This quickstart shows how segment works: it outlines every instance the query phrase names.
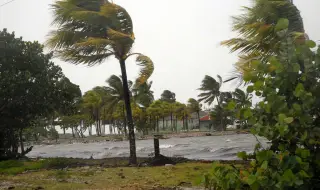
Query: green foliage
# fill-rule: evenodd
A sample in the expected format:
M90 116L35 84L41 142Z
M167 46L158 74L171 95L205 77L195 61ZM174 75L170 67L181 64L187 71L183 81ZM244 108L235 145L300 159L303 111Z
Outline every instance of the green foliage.
M254 0L251 7L244 7L243 14L233 17L233 22L232 29L240 35L236 38L233 38L222 42L222 45L230 47L231 52L239 52L239 61L234 64L234 69L233 76L228 81L238 79L238 84L247 84L246 81L249 72L255 67L252 61L255 60L259 60L265 63L271 55L279 55L280 51L280 45L279 41L283 40L283 36L278 34L285 33L286 30L291 35L299 34L295 41L296 43L300 43L305 40L303 20L297 7L289 0Z
M199 99L199 102L209 103L207 104L211 105L214 101L216 98L218 103L219 105L219 101L218 99L220 95L220 89L222 85L222 80L221 76L218 75L217 77L219 80L217 81L213 78L210 76L206 75L202 82L201 87L198 89L203 92L198 95Z
M320 189L320 164L319 160L320 152L319 148L320 142L319 124L320 88L320 56L319 52L314 52L310 50L310 42L307 44L294 44L290 35L286 35L285 39L281 41L280 54L276 56L271 57L267 63L260 62L256 68L250 72L247 81L253 85L253 89L249 86L247 90L259 95L261 100L254 109L249 106L245 106L238 112L243 112L244 116L253 124L252 132L256 135L263 136L271 142L271 146L264 149L258 145L253 155L248 155L243 152L237 155L243 159L251 159L251 166L245 171L241 170L239 171L229 166L214 166L212 176L207 176L206 185L215 184L215 189L308 189ZM295 66L298 62L299 67Z
M176 97L175 93L172 92L168 90L164 90L162 94L161 93L161 97L160 100L170 103L174 103L176 100L175 95Z
M191 113L195 112L197 113L201 111L202 104L200 104L200 102L192 98L191 97L188 101L187 107L190 111Z
M18 152L18 141L23 141L24 129L31 134L35 134L32 129L39 132L38 128L42 126L40 121L49 120L56 112L69 113L77 99L81 96L81 92L78 86L70 82L64 75L60 67L51 62L52 54L45 54L43 51L43 46L37 42L33 42L23 41L22 38L16 38L13 32L12 35L5 30L0 32L0 37L4 38L8 46L4 51L4 56L0 56L0 86L2 86L0 93L0 117L1 121L0 130L0 159L15 158L20 156ZM17 132L22 132L21 136L18 139Z

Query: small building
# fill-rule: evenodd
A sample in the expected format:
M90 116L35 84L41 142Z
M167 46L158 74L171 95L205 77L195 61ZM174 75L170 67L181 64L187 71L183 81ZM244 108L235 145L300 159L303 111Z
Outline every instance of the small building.
M211 131L213 126L213 125L210 114L208 112L206 115L200 118L200 131Z

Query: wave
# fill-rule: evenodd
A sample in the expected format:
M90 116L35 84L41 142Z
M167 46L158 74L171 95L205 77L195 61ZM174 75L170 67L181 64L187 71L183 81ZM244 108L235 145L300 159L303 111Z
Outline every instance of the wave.
M149 148L150 149L152 148L149 147L139 147L138 146L137 151L143 152L147 152Z
M160 145L160 149L163 149L172 148L176 145L164 144L162 145Z
M222 153L230 151L235 149L239 149L240 148L235 146L233 147L227 147L213 148L207 147L202 149L201 152L207 152L218 153Z
M127 148L125 147L121 147L113 146L115 147L105 148L105 150L117 150Z
M177 144L175 145L173 146L175 147L189 147L190 144Z
M172 144L174 145L170 144L162 144L164 145L160 145L160 148L164 149L169 148L186 147L187 147L191 144Z

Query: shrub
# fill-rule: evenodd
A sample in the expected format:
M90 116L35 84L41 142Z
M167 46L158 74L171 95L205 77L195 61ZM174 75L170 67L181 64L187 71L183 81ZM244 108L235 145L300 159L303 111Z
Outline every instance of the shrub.
M268 63L255 60L251 61L252 71L245 73L244 80L248 83L247 92L253 93L261 99L255 108L247 107L240 109L239 113L253 125L251 132L256 135L263 136L271 142L271 147L262 147L258 145L254 153L248 156L244 151L237 155L244 160L251 160L251 164L249 168L245 169L238 169L230 165L224 165L214 164L212 171L205 175L204 182L209 189L264 189L268 190L279 189L320 189L320 107L320 47L315 52L311 50L317 45L312 41L307 41L303 44L298 45L293 42L292 34L285 34L281 32L283 40L280 45L282 51L278 56L270 57ZM283 19L278 22L284 22Z

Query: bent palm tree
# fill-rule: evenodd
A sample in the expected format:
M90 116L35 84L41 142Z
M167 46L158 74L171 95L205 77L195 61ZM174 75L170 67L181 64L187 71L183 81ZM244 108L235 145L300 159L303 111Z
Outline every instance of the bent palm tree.
M252 95L250 93L246 93L240 89L237 88L232 94L233 94L233 97L235 101L238 106L238 107L243 108L245 106L251 106L252 104Z
M196 100L192 98L191 97L188 101L188 102L187 106L191 113L196 112L197 114L198 120L198 124L199 126L196 126L200 128L200 114L201 109L202 105Z
M130 16L126 10L122 7L106 0L60 0L55 2L52 6L54 17L53 25L57 25L58 29L50 33L50 37L47 43L48 47L55 50L55 54L63 60L75 64L85 64L92 66L103 62L107 57L114 56L119 60L123 84L124 96L124 100L126 107L127 119L129 130L130 154L130 164L136 164L136 152L134 128L131 108L125 61L132 55L138 55L137 58L138 65L143 67L140 71L140 77L136 80L140 83L145 82L151 75L154 69L151 59L139 53L130 53L133 44L135 40L133 29L133 24Z
M217 99L217 103L220 104L220 99L219 101L220 93L220 89L222 85L223 82L221 76L219 75L217 75L219 81L217 81L213 78L210 76L206 75L202 82L201 86L199 89L200 91L204 91L202 93L198 95L199 99L199 102L205 101L204 102L209 104L210 105L215 101L213 100Z
M132 89L133 95L135 101L140 104L146 108L150 106L150 104L154 101L154 97L153 93L155 93L151 90L152 82L151 80L150 82L146 82L140 85L135 84Z
M107 110L115 111L118 105L119 104L123 104L123 114L125 117L125 108L123 102L124 96L123 83L120 77L116 76L117 75L113 75L105 81L109 85L105 87L105 89L108 93L108 97L106 98L106 102ZM130 81L128 81L128 83L129 93L133 83ZM124 126L124 130L126 136L127 134L126 121L125 119Z
M301 15L297 7L293 4L291 0L254 0L254 5L251 7L244 7L244 14L234 17L232 30L239 33L239 37L224 41L221 44L231 48L231 52L239 52L239 61L234 65L235 69L231 78L225 81L226 82L235 79L240 79L242 82L242 77L245 72L249 72L251 69L250 62L254 59L267 60L269 56L279 54L280 50L281 38L276 32L276 26L279 19L284 18L289 20L288 33L291 34L296 32L301 33L305 32ZM304 35L300 37L304 38Z

